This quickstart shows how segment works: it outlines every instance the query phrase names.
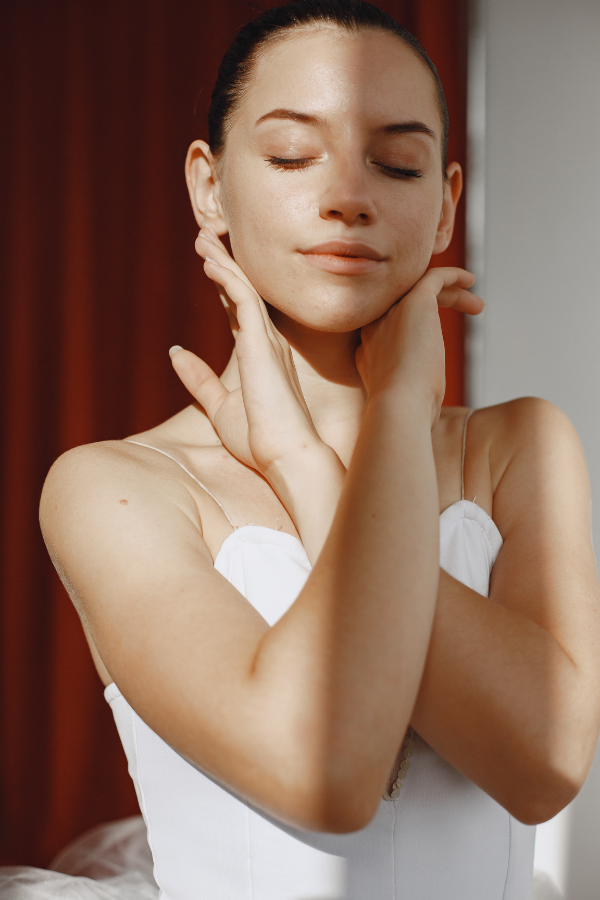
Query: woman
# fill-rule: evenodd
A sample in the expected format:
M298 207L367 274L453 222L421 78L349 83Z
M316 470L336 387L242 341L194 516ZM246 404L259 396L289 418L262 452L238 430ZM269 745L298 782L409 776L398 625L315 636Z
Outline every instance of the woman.
M446 163L447 115L436 71L414 39L384 14L360 0L293 0L244 28L223 61L210 110L210 145L195 140L187 154L186 175L200 234L195 245L229 312L237 347L221 379L190 351L171 348L174 368L197 402L145 434L71 450L53 466L42 495L41 524L49 550L79 613L129 760L154 861L154 876L167 900L250 898L257 900L392 900L520 900L531 895L534 826L561 810L582 787L600 730L598 584L590 536L588 480L581 445L566 418L550 404L530 398L476 411L442 409L445 359L437 309L441 304L476 315L483 303L468 292L474 277L461 269L427 269L431 258L449 245L462 184L460 166ZM97 881L98 896L129 897L154 888L148 877L143 885ZM233 258L218 238L229 234Z

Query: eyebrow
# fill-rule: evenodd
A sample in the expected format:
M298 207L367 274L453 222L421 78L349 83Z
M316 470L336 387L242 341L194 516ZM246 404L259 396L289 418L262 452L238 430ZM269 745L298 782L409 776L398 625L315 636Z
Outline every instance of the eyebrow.
M325 120L318 116L303 113L287 109L280 108L273 110L259 118L255 124L257 126L264 121L271 119L283 119L297 121L306 124L320 126L326 125Z
M262 116L256 121L255 126L257 126L263 122L271 119L296 121L308 125L326 127L328 122L321 117L288 109L279 108L271 111ZM419 121L406 121L408 122L395 123L379 127L375 130L380 133L388 134L422 133L436 140L438 139L434 131L424 123Z
M398 123L382 126L378 131L382 133L389 134L420 133L426 134L435 140L438 138L435 133L430 127L419 121L409 121L411 122Z

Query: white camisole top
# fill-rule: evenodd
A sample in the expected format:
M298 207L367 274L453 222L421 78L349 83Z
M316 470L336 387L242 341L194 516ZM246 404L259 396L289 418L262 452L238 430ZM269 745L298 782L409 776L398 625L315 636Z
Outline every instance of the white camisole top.
M154 861L154 874L162 900L531 900L535 827L522 825L486 793L454 769L416 734L410 764L399 795L394 801L381 800L375 817L364 830L342 835L305 832L279 822L242 799L185 760L147 726L126 701L114 682L105 690L128 761ZM214 563L216 569L246 597L271 626L293 603L312 569L299 539L263 526L248 525L233 530L223 543ZM503 541L493 520L475 502L465 501L464 496L440 515L440 563L446 571L477 592L487 597L491 570Z

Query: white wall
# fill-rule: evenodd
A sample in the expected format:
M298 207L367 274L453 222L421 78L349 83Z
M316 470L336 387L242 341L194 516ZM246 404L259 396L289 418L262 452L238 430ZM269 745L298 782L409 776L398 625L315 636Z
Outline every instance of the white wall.
M595 551L600 559L600 0L473 0L473 23L471 100L472 174L475 183L470 206L472 265L483 275L478 284L488 309L470 333L470 404L478 407L525 395L537 395L553 401L571 417L583 441L592 480ZM554 872L568 900L600 900L600 757L600 753L583 791L557 822L540 830L538 861ZM485 238L474 232L485 211ZM483 97L485 101L485 138L478 138L483 132Z

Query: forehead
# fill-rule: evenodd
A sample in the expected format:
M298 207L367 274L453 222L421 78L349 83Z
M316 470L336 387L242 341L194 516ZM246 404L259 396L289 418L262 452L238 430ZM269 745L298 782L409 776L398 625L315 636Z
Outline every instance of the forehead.
M255 64L247 91L235 117L241 126L253 127L257 119L272 109L294 109L315 114L334 122L376 127L391 121L422 120L441 138L441 125L434 80L425 63L396 36L378 29L347 30L333 26L313 26L294 30L290 35L275 41L264 50Z

